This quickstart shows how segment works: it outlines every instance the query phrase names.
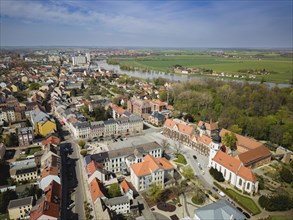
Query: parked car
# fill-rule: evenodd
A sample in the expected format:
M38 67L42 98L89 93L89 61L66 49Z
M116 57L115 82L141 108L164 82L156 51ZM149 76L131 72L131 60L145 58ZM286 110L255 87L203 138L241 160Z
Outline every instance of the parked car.
M218 192L221 197L224 197L225 195L226 194L221 191Z
M196 155L193 155L193 157L196 161L197 158Z
M67 210L69 210L75 205L73 201L69 206L68 204Z

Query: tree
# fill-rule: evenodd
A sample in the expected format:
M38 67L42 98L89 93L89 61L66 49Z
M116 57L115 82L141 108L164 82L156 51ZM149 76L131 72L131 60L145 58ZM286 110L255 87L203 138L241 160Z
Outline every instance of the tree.
M90 98L91 93L89 89L88 89L86 90L85 90L84 94L83 94L85 99L87 100L91 100L91 96Z
M86 143L84 142L86 141L80 140L78 143L78 144L81 148L82 149L83 149Z
M86 156L87 154L87 150L81 150L80 153L82 156Z
M81 84L81 88L79 89L83 90L85 89L85 88L83 81Z
M233 151L237 149L236 143L237 141L236 135L233 133L225 133L225 134L222 139L222 141L226 146L231 147L229 148Z
M0 213L4 213L3 214L7 212L7 208L10 201L10 200L14 200L17 199L17 195L15 191L9 190L6 191L2 193L0 191Z
M31 84L30 82L29 89L32 90L38 90L41 86L39 83L33 82Z
M5 143L6 147L10 147L17 146L18 144L18 139L15 133L9 133L11 134L7 134L4 140L4 145Z
M163 139L161 143L162 148L163 150L163 154L169 149L170 145L170 143L166 140L168 139Z
M290 198L288 194L284 195L275 194L275 195L266 196L264 195L261 196L258 201L261 207L268 211L285 211L290 209L293 208L293 202L292 198Z
M159 185L155 183L152 183L148 190L147 189L147 194L150 198L152 200L158 202L156 201L160 201L163 191L162 187Z
M182 150L182 146L180 141L178 141L176 142L175 140L174 145L175 153L176 155L180 154Z
M293 182L293 176L292 172L288 169L289 168L283 167L280 172L280 176L283 181L290 184L291 183Z
M186 167L184 168L183 169L182 174L186 179L190 180L194 178L194 173L192 168L190 167Z
M112 196L112 198L121 196L121 193L120 188L118 183L114 183L113 185L112 183L108 189L108 193L111 198Z
M220 172L216 169L212 167L211 167L209 171L209 172L213 178L219 182L224 182L225 180L222 173Z

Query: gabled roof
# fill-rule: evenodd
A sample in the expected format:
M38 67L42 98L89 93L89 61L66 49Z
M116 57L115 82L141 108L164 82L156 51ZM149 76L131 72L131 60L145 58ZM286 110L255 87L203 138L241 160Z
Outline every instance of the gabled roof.
M223 166L229 170L235 173L237 173L238 170L242 162L233 157L219 150L213 159L214 161Z
M111 102L110 106L112 109L120 115L124 114L125 111L127 111L122 108L112 103Z
M235 158L237 158L246 166L247 166L255 162L259 161L263 159L271 156L271 153L268 148L264 146L260 146L260 147L250 150L240 154Z
M143 162L138 163L130 165L131 168L137 176L143 176L148 175L155 171L159 169L167 170L174 169L173 165L165 158L154 158L154 157L150 155L146 155Z
M202 136L198 138L198 142L206 145L210 145L212 141L212 140L209 136L205 135L202 135Z
M261 146L263 146L263 144L251 138L246 137L238 134L235 134L235 135L237 139L237 146L239 146L247 149L248 150L254 149L257 148ZM227 133L231 133L231 131L224 129L223 128L220 132L220 136L222 137Z
M121 188L122 188L124 193L127 193L128 192L130 188L127 181L126 180L125 178L120 184Z
M204 124L207 130L213 131L214 130L218 129L218 124L214 122L206 123L208 122L199 121L198 126L199 127L200 127Z
M86 166L86 168L87 172L90 177L95 171L100 170L98 171L103 172L103 168L104 168L103 164L97 162L93 160Z
M90 182L89 186L91 194L91 196L94 203L98 197L99 198L105 197L104 193L102 191L102 185L98 179L96 178L95 178Z
M59 216L60 206L61 205L46 201L42 201L41 203L37 205L31 213L30 218L30 220L35 220L39 219L42 215L51 216L49 217L59 218Z
M50 184L44 189L45 196L47 201L49 202L60 203L61 193L61 185L54 180L52 180Z
M241 212L234 207L226 200L221 200L216 202L215 202L202 207L195 210L195 215L200 219L209 219L226 220L230 219L241 220L245 220L246 218Z
M45 145L51 144L55 145L59 145L60 143L60 139L58 137L51 135L53 136L48 137L47 139L42 141L42 144Z
M246 180L251 181L256 181L256 177L255 176L250 168L244 167L240 160L237 159L221 151L218 151L213 160L227 169Z
M170 119L167 119L164 124L164 127L168 127L169 129L173 129L175 125L176 127L177 125L178 131L187 135L192 135L193 131L193 127L180 123L174 121Z
M32 205L33 199L33 197L31 196L29 197L19 199L11 200L10 201L8 207L8 209L16 208L21 206L25 206Z

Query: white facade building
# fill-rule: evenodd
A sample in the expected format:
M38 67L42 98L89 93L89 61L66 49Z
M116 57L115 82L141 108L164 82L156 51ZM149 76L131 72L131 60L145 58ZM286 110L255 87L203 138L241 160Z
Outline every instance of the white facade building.
M122 214L129 213L130 211L130 201L128 197L126 196L122 196L120 197L116 197L108 199L103 200L105 204L111 211L115 211L117 215L118 214Z

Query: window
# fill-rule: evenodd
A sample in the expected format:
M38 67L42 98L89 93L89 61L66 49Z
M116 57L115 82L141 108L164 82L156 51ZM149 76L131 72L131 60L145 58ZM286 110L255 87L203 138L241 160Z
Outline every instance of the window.
M240 177L239 181L239 185L242 186L242 179Z
M247 181L246 189L249 189L250 187L250 183L248 182Z

